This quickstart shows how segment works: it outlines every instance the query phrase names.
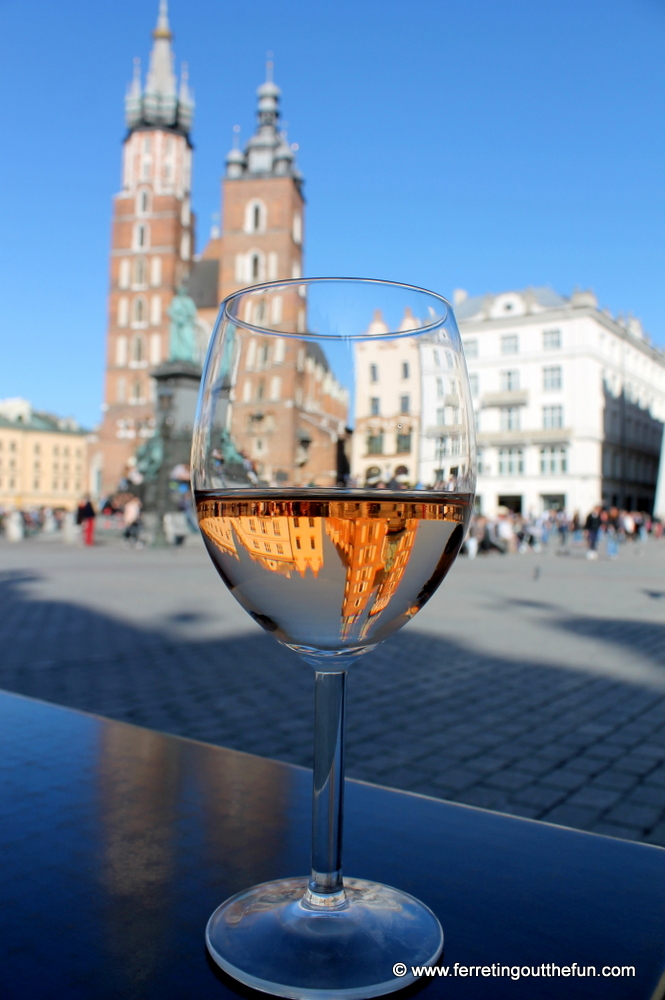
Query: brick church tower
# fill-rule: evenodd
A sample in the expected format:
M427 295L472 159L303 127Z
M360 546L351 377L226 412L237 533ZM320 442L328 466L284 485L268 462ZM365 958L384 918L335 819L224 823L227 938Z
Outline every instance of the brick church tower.
M139 62L135 60L135 73L125 101L127 133L123 146L122 189L114 198L109 297L104 416L96 455L91 459L97 466L100 491L103 495L115 490L131 455L154 431L154 404L150 370L168 358L169 325L168 308L176 290L187 278L194 249L194 220L190 202L192 159L190 136L194 106L183 65L179 87L173 70L172 35L168 23L167 0L160 0L159 13L145 86L142 90Z

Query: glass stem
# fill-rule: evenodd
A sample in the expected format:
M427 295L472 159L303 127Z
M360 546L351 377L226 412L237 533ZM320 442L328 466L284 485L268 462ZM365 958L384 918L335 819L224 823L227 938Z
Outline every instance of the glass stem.
M343 817L345 705L347 672L343 670L337 672L317 671L315 683L315 717L312 840L312 870L305 902L310 906L329 909L346 906L342 875L342 839Z

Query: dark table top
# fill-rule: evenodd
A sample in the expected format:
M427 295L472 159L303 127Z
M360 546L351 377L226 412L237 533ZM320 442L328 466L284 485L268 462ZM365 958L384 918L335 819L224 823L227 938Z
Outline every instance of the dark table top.
M258 882L309 872L310 772L303 769L126 725L0 692L0 997L4 1000L170 1000L260 996L228 979L207 958L204 927L212 910L229 895ZM431 998L567 998L654 998L663 996L665 960L665 850L614 840L350 781L347 785L345 868L348 874L390 883L419 897L438 914L445 932L444 965L596 966L596 978L442 978L415 985L396 997L423 991ZM602 978L602 966L635 966L635 977Z

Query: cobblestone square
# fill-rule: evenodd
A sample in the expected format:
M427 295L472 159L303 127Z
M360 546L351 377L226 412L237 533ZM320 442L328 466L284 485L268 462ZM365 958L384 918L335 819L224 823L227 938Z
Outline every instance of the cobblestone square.
M487 808L665 846L665 541L624 545L618 560L588 562L579 551L552 551L513 557L461 558L436 595L408 627L353 668L350 676L347 768L349 776ZM313 684L310 670L258 628L225 591L197 538L180 549L134 551L108 539L89 551L42 538L13 545L0 541L1 639L0 688L172 733L304 765L311 766Z

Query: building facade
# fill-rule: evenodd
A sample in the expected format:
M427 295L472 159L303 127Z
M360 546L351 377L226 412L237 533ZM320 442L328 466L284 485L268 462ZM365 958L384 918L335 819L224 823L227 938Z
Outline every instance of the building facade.
M45 508L75 510L83 493L89 491L86 452L86 433L73 420L59 418L51 414L35 411L27 400L17 398L0 401L0 508L22 510Z
M665 355L650 344L637 319L614 318L599 306L592 292L576 292L568 299L547 288L536 288L469 299L463 292L456 293L455 307L467 361L476 418L479 469L477 503L482 512L492 517L500 506L527 513L559 508L584 515L597 503L650 512L653 507L665 417Z

